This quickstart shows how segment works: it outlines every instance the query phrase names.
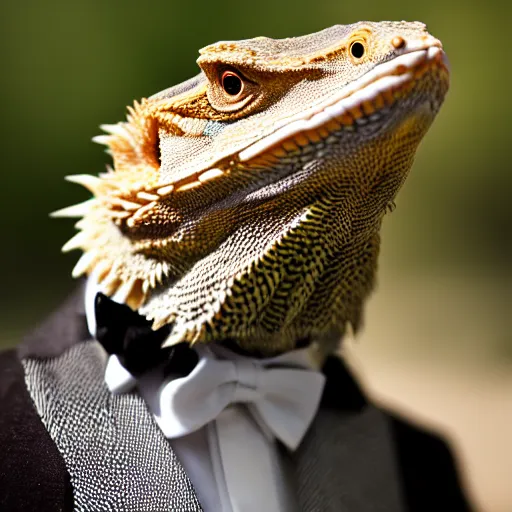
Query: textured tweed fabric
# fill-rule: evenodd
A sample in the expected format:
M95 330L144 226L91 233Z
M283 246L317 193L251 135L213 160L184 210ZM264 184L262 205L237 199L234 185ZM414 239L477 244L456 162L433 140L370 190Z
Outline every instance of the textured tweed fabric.
M128 511L174 511L193 512L201 510L193 487L167 441L155 424L143 400L137 394L112 395L105 386L103 379L105 360L104 352L96 342L84 342L73 347L57 358L47 360L27 359L23 360L27 387L44 424L63 457L70 475L74 494L75 510L87 512Z
M396 459L393 455L393 448L389 440L391 436L389 417L373 406L369 406L359 413L335 410L323 409L316 419L297 452L291 455L291 466L294 472L298 500L303 510L310 512L405 512Z

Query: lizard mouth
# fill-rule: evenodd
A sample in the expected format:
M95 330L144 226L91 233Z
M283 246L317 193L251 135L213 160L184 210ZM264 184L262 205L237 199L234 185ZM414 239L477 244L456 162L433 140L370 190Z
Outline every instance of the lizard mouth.
M274 126L272 132L253 144L243 149L237 154L227 156L208 169L192 173L178 180L159 184L139 198L148 203L164 199L173 194L190 190L212 180L226 176L235 163L257 168L279 163L279 159L286 157L290 154L326 140L335 132L342 130L351 131L378 120L387 113L419 83L425 75L437 72L441 82L447 85L449 77L449 65L445 54L440 46L431 46L418 50L410 51L390 61L380 64L360 78L346 85L338 95L295 116L284 119ZM443 94L439 92L437 96L433 93L430 99L433 112L438 109L442 101ZM131 205L131 209L136 209L136 205Z
M359 79L348 84L338 97L330 98L329 102L314 107L294 118L288 119L271 134L241 151L238 156L241 162L247 162L285 142L297 140L300 146L304 145L304 138L308 139L307 143L316 142L319 135L322 139L343 127L352 128L356 125L362 125L378 118L381 111L388 110L401 98L409 92L422 77L433 70L437 70L444 74L444 80L448 82L449 66L445 53L439 46L432 46L427 48L406 53L388 62L379 65Z

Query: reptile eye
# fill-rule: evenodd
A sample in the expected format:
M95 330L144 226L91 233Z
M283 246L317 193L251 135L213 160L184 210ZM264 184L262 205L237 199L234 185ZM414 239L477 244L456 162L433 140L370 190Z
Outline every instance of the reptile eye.
M364 46L361 42L357 41L356 41L351 44L350 48L350 52L353 57L357 59L361 59L364 55L365 51L365 47Z
M221 80L222 86L225 92L231 96L236 96L242 92L243 88L243 82L241 78L235 73L231 71L225 71L222 76Z

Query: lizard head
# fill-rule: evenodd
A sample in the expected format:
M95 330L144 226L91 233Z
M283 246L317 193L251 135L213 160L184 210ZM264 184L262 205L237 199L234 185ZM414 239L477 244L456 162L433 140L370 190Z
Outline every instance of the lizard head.
M441 45L420 22L365 22L330 28L315 34L282 40L258 38L235 42L220 42L202 49L198 60L200 75L133 105L125 122L102 126L106 133L95 140L108 146L114 166L98 176L74 175L67 178L86 187L94 194L90 201L56 212L56 216L80 217L77 233L62 250L82 249L83 253L72 275L88 274L103 292L129 305L152 321L154 329L171 323L171 333L166 344L233 340L246 350L268 354L281 352L306 342L316 342L331 351L349 325L358 329L364 303L374 284L381 221L408 174L417 147L439 109L448 87L448 68Z

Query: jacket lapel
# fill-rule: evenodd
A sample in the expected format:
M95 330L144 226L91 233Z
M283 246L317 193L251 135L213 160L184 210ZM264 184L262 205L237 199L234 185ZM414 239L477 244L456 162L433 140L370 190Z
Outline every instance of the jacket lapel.
M93 511L116 510L150 511L175 510L200 511L201 507L192 485L171 447L155 423L143 400L136 394L111 395L104 383L105 352L96 341L82 341L86 335L83 311L80 305L83 300L83 291L79 290L80 301L72 299L26 340L19 350L24 368L27 388L41 419L63 458L70 476L73 489L75 510Z
M404 510L389 417L367 402L348 370L340 359L331 358L324 369L327 379L322 406L305 438L296 452L289 455L301 510L305 512L323 511L328 512L373 512L386 511L399 512Z

